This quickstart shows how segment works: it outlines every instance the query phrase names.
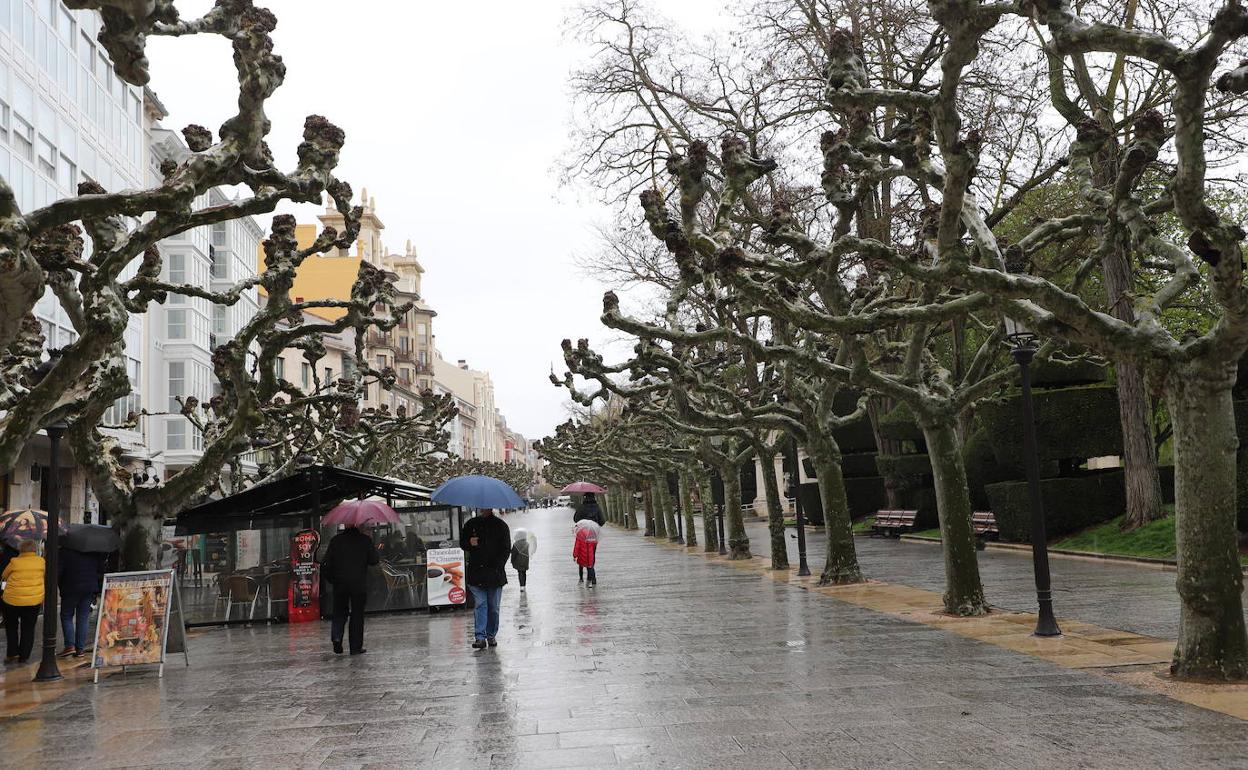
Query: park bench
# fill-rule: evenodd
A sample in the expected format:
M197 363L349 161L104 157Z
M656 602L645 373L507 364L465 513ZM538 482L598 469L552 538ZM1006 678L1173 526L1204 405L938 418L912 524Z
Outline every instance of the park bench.
M991 539L995 540L999 538L999 529L993 512L989 511L973 512L972 523L974 535L981 540Z
M917 516L917 510L880 510L876 514L872 527L874 533L879 535L899 537L902 533L913 529Z

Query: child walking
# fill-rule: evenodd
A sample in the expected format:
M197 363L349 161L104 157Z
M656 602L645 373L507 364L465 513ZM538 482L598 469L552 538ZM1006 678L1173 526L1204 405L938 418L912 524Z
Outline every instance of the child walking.
M579 582L585 582L587 576L589 588L596 586L596 550L600 540L601 526L591 519L582 519L574 524L576 531L573 552L573 558L578 563Z
M513 534L513 543L510 554L511 564L518 574L518 580L521 592L525 591L530 560L536 549L536 539L535 535L522 528L517 528Z

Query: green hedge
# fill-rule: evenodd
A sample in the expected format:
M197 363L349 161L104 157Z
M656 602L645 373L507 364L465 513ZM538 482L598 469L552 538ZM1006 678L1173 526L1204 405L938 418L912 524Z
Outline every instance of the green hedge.
M905 403L900 403L892 410L880 418L880 432L886 438L899 441L906 440L920 442L924 440L923 432L918 426L910 409Z
M876 460L877 455L873 452L862 452L864 453L843 454L841 463L842 475L847 478L856 477L873 477L879 475Z
M1037 361L1032 367L1032 384L1038 388L1067 387L1072 386L1104 383L1107 378L1107 368L1085 359L1080 359L1072 361L1050 360Z
M1117 397L1114 388L1107 386L1084 386L1035 392L1034 397L1038 454L1042 462L1066 459L1079 459L1122 454L1122 438ZM990 440L997 463L1008 466L1021 466L1023 435L1020 398L1014 394L997 401L983 404L979 409L979 419Z
M876 442L869 417L864 416L862 419L844 428L834 430L831 434L844 454L876 451ZM835 415L844 416L852 413L856 408L861 391L841 389L833 399Z
M856 518L877 511L886 506L885 482L883 477L879 476L846 478L844 482L851 518Z
M1051 540L1122 515L1125 509L1125 489L1122 469L1109 469L1068 477L1042 479L1041 484L1047 535ZM1031 523L1030 500L1027 481L1011 481L986 485L986 491L1003 541L1026 543L1030 542Z
M893 478L898 482L908 487L930 485L930 478L932 474L929 456L925 454L892 455L878 454L875 458L876 465L881 475Z
M988 434L984 429L974 430L963 445L962 451L972 505L977 510L986 510L990 506L985 489L985 485L1019 478L1025 475L1024 468L1003 466L997 462Z

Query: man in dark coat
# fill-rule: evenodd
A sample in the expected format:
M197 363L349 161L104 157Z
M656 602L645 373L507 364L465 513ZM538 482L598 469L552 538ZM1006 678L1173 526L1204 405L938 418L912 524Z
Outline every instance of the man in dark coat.
M354 655L363 653L364 614L367 590L368 567L379 564L379 555L371 538L358 528L351 527L337 534L331 539L321 566L322 575L332 584L333 602L331 626L331 640L335 654L342 654L344 629L349 624L349 640L350 654Z
M509 526L490 509L464 523L461 533L461 547L465 550L466 564L466 581L474 599L475 623L473 648L480 649L496 646L502 589L507 582L505 566L510 556L511 542Z
M605 518L601 510L597 504L596 499L593 493L586 493L581 506L576 512L574 516L574 523L586 519L593 520L601 526L605 525Z
M58 583L60 594L60 617L65 645L61 653L62 658L69 655L80 658L85 652L89 630L89 622L93 600L100 593L105 569L105 555L97 553L86 553L61 547L58 561Z

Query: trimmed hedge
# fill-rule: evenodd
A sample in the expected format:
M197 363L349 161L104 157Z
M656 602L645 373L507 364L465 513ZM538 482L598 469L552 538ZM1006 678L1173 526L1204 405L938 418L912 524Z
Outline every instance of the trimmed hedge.
M845 478L860 477L871 477L879 475L876 459L877 455L873 451L843 455L841 464L842 474Z
M904 403L899 403L895 408L880 418L880 431L883 436L889 439L901 441L906 440L920 442L924 442L924 436L909 407Z
M1038 454L1042 462L1069 459L1079 459L1122 454L1122 436L1116 392L1112 386L1085 386L1035 392L1034 397ZM979 419L990 440L998 464L1021 467L1023 436L1020 397L1016 394L998 401L982 404L979 409Z
M910 487L929 485L932 472L928 454L917 454L895 455L877 454L875 458L875 463L881 475L893 478L900 483Z
M962 451L971 501L975 510L987 510L990 506L985 488L986 485L1018 478L1026 474L1022 467L1007 467L998 463L986 430L980 429L973 432L967 439L963 446Z
M851 518L855 518L878 511L886 506L886 498L884 477L879 476L846 478L844 481Z
M817 483L804 483L800 485L798 495L803 508L804 519L809 524L822 526L824 522L824 513Z
M1125 488L1122 468L1089 472L1076 476L1041 479L1041 488L1048 538L1052 540L1121 515L1125 509ZM986 484L986 491L1000 531L1001 540L1009 542L1029 543L1031 530L1030 498L1026 480Z
M862 419L846 427L832 431L832 436L844 454L876 451L876 442L869 418L865 415ZM856 408L861 391L841 389L833 400L835 415L844 416L852 413Z
M1038 388L1065 387L1105 383L1107 377L1107 368L1085 359L1071 361L1051 360L1035 361L1032 367L1032 385Z

